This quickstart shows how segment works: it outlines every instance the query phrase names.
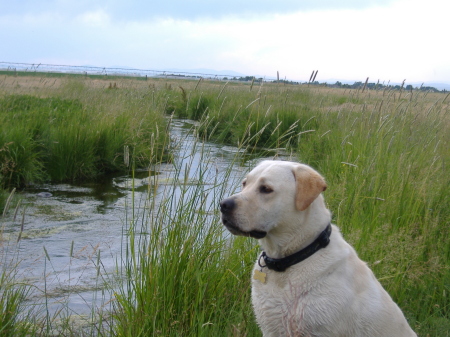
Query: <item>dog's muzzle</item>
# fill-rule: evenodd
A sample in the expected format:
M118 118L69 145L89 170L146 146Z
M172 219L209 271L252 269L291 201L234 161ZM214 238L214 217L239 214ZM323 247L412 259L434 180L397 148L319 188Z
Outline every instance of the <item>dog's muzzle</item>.
M237 206L234 198L230 197L230 198L225 199L220 202L220 210L222 214L222 221L224 225L233 235L237 235L250 237L258 239L261 239L265 237L267 233L264 231L254 230L246 232L247 231L242 231L236 223L233 215L235 210Z

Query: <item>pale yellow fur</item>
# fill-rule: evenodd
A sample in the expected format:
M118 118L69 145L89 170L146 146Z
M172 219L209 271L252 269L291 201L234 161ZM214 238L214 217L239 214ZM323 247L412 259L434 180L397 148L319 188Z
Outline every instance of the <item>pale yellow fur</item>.
M343 238L338 228L333 225L329 245L305 260L289 268L284 273L262 268L263 272L267 274L265 283L252 278L252 301L257 321L265 337L285 337L289 336L304 337L397 337L416 336L408 324L402 312L383 288L367 265L359 259L355 251ZM291 254L309 245L324 230L331 220L331 216L320 193L326 188L325 180L314 170L306 165L291 162L273 161L264 161L247 175L244 190L227 199L233 200L233 210L228 217L233 225L245 234L255 230L267 233L265 237L259 240L260 246L270 258L281 258ZM261 186L268 188L270 192L262 193ZM255 269L262 270L255 262Z

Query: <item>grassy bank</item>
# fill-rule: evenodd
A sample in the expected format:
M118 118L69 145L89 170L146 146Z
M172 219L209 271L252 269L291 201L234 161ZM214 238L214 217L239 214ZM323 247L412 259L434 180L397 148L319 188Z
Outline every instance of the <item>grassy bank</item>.
M42 79L32 78L28 89L17 83L13 86L0 86L0 123L1 127L0 140L0 186L4 188L20 187L24 185L46 181L58 182L87 180L111 172L126 172L131 161L124 160L128 152L131 159L137 167L146 167L152 160L152 155L158 155L164 150L165 128L165 120L159 106L161 104L149 88L144 89L108 87L100 86L94 87L90 81L58 79L59 83L48 84Z
M258 85L197 81L157 81L153 83L135 82L117 83L118 89L108 89L109 83L72 84L72 88L61 86L53 93L35 95L43 89L36 84L5 89L0 99L11 99L10 94L23 95L26 90L47 104L49 100L62 100L80 115L93 98L90 89L103 90L94 111L100 116L115 108L133 106L128 97L137 97L136 106L157 106L156 110L199 121L195 131L200 138L226 143L253 152L256 148L277 148L276 153L310 164L325 176L329 186L324 195L336 223L405 313L412 327L422 336L447 336L450 330L450 247L448 243L450 217L449 174L450 108L447 94L408 93L388 90L366 91L269 84ZM239 177L231 176L231 163L222 178L206 185L202 170L195 171L196 183L188 182L176 174L182 167L175 167L174 179L164 192L160 191L157 175L149 188L149 197L145 205L134 205L146 211L125 214L123 242L126 248L118 263L118 277L126 282L114 292L111 330L98 328L91 334L129 336L260 336L254 320L250 303L250 269L258 250L253 239L224 237L217 208L218 201L239 186ZM148 143L148 136L159 132L153 131L128 142L130 148L144 142L146 149L138 159L161 161L161 145L168 141ZM123 148L117 148L118 162L123 162ZM215 166L205 152L205 165ZM191 153L186 153L187 164L184 168L189 169ZM244 159L238 153L233 163L239 163ZM171 192L173 188L179 188L178 196Z
M448 295L450 284L450 247L447 240L450 229L449 194L450 176L448 171L450 134L450 111L448 94L410 93L386 90L361 92L356 90L317 89L276 85L259 88L231 84L202 87L202 83L190 90L180 89L179 98L171 108L178 114L200 120L199 134L207 138L239 146L282 147L292 152L295 158L316 167L326 178L330 187L325 194L329 207L334 212L334 220L390 293L402 308L413 326L420 332L440 336L450 331L450 301Z

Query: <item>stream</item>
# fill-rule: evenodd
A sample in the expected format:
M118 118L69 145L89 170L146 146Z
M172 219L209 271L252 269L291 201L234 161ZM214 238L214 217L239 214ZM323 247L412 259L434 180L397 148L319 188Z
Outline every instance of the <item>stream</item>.
M15 271L15 278L33 286L28 301L33 304L44 304L50 316L64 309L68 315L80 315L89 316L93 311L104 308L108 309L110 305L110 295L98 273L99 269L101 275L112 274L118 266L124 240L123 235L126 214L132 203L141 202L148 198L148 180L158 178L158 195L165 195L169 186L169 193L179 193L173 186L174 175L178 174L195 183L199 170L203 172L203 183L224 179L226 174L229 184L226 190L232 191L238 187L242 178L255 161L263 156L270 157L267 152L249 155L237 148L208 142L199 142L192 132L194 122L183 120L173 120L170 129L174 160L172 164L162 164L145 171L135 173L134 180L127 176L115 176L105 177L98 181L74 185L70 184L45 184L26 189L20 193L22 203L14 219L14 209L10 211L5 219L0 219L0 228L3 240L0 244L0 264ZM246 160L236 160L238 154Z

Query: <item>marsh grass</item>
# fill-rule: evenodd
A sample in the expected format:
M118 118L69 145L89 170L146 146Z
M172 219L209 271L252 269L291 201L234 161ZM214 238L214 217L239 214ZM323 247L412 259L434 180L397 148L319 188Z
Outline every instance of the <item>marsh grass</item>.
M153 195L162 194L162 199L157 204L152 197L147 202L148 211L143 217L130 219L128 224L127 253L124 260L126 280L122 289L116 293L115 328L116 336L230 336L242 330L242 334L258 334L249 303L249 275L256 251L255 243L242 238L233 239L223 233L222 226L218 226L218 217L216 205L226 192L226 185L221 181L212 181L204 175L213 163L205 154L205 162L198 168L192 168L192 157L181 167L177 167L173 175L173 183L162 191L153 190ZM192 184L187 181L189 175L196 183ZM230 178L230 172L224 172L224 178ZM157 179L154 186L158 186Z
M123 146L129 146L137 166L145 167L149 165L152 159L148 157L148 149L152 146L154 151L163 152L162 141L166 129L163 115L159 111L158 102L150 101L148 90L136 90L124 89L111 92L102 88L89 88L80 80L65 81L56 89L52 91L45 87L38 91L40 95L8 94L0 95L0 122L2 129L0 136L0 183L4 189L45 181L76 181L91 179L109 172L126 172L123 157Z
M0 283L1 287L0 296L0 337L19 336L28 336L36 334L36 329L34 324L35 318L30 310L29 311L23 303L29 292L29 286L14 282L14 276L4 272L0 275Z
M426 105L423 101L415 106L408 104L390 104L379 110L374 108L361 111L344 112L340 111L318 114L318 132L309 135L298 149L300 159L316 167L327 179L330 188L325 194L329 207L334 213L334 220L354 246L363 260L367 261L379 279L403 310L417 331L437 336L448 330L450 303L448 296L450 271L449 258L449 246L445 239L449 234L449 177L447 164L449 157L444 144L448 145L449 107L444 105L437 106L427 114Z
M255 243L242 238L234 239L224 232L222 226L217 226L217 215L216 205L228 190L239 184L231 171L232 163L219 171L216 160L207 151L199 140L185 150L183 146L185 140L181 139L171 148L182 161L174 160L174 170L168 180L172 182L161 186L156 175L148 192L149 198L142 203L134 198L131 206L146 210L130 213L126 224L124 240L125 251L121 263L124 268L120 275L126 280L115 294L114 309L115 335L126 336L222 336L239 335L258 331L249 306L249 281L248 277L256 250ZM237 151L236 161L241 159Z
M109 116L106 125L123 108L117 95L126 90L127 96L145 98L145 102L125 100L132 110L155 111L184 118L196 119L199 123L193 131L200 138L196 146L202 148L202 140L215 140L255 153L260 148L276 148L275 153L289 153L294 159L311 165L324 175L328 184L325 198L335 223L340 227L345 237L374 271L377 277L403 310L413 328L422 336L448 336L450 329L450 247L448 243L450 210L448 162L450 111L448 99L444 94L382 90L348 90L298 86L261 85L257 92L248 85L200 81L156 81L145 87L118 81L117 90L106 90L99 96L94 95L86 83L67 83L64 100L79 100L84 110L88 101L95 100L99 111ZM239 185L240 178L232 173L232 166L245 160L238 154L227 169L211 181L205 172L216 164L203 152L201 166L194 166L191 152L182 154L186 161L182 166L174 161L175 168L172 183L162 188L156 176L148 191L148 198L142 201L133 199L126 216L123 239L124 251L118 262L117 278L123 281L119 287L114 286L112 326L116 336L260 336L250 304L250 270L258 250L255 240L227 236L220 224L217 203L222 197L231 194ZM161 148L168 144L168 139L157 142L157 134L164 134L163 126L149 133L143 122L142 127L131 126L136 132L152 139L147 145L147 154L141 153L142 158L158 164L163 161ZM97 329L90 334L111 335L110 330ZM129 148L133 150L141 138L135 137ZM106 89L108 83L94 85ZM118 125L126 125L125 121L117 121ZM123 163L123 153L118 158ZM23 82L17 90L23 90Z
M4 245L4 231L3 220L11 209L13 209L14 204L18 205L19 203L15 198L15 188L11 193L7 196L2 216L0 218L0 336L27 336L32 335L36 332L35 323L37 319L35 310L29 308L25 305L25 301L31 290L31 286L20 281L16 274L16 267L19 262L16 258L8 259L8 255L15 255L15 251L10 251L8 245Z
M233 88L211 87L200 88L202 100L213 102L200 117L199 134L209 139L239 146L281 147L294 153L298 160L316 167L327 179L329 187L325 195L328 204L334 215L334 221L357 250L362 259L367 261L379 279L405 313L414 329L424 335L436 336L447 335L450 330L450 301L448 296L450 284L450 246L447 240L449 234L449 189L450 177L448 173L450 109L445 94L411 93L388 91L352 91L345 95L342 90L288 89L267 86L259 94L266 99L253 96L246 90L234 93ZM218 102L214 97L234 97Z

